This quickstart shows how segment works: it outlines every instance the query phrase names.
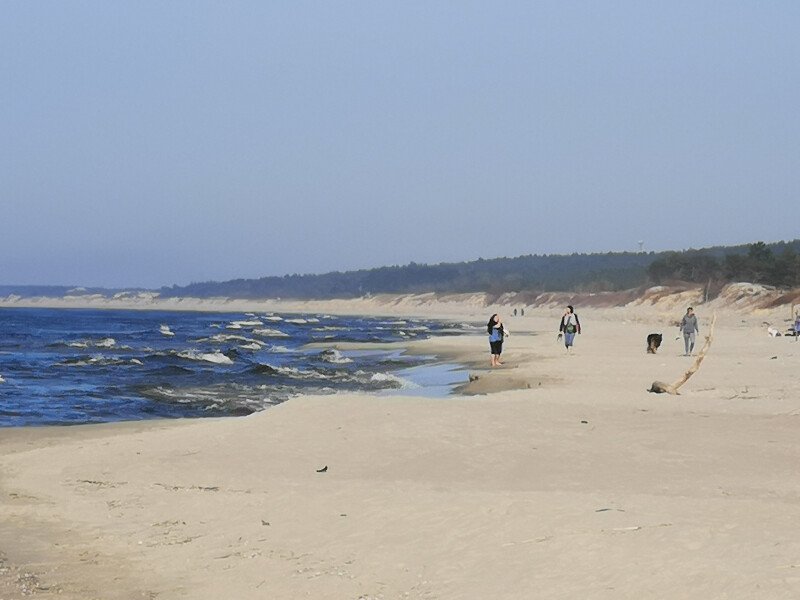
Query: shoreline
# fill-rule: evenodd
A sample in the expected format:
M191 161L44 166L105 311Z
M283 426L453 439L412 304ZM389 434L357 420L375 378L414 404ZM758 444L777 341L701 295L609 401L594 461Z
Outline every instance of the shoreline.
M553 317L545 311L508 321L512 332L505 350L506 366L490 371L484 336L439 337L410 344L423 353L438 354L433 347L471 357L476 373L492 393L435 399L367 394L299 397L248 417L168 420L47 428L22 428L0 438L0 504L9 517L0 528L0 550L50 588L37 593L65 598L200 597L430 598L617 597L795 598L800 589L791 572L800 552L799 483L794 475L800 454L795 422L800 416L800 384L792 374L800 360L800 342L765 336L759 317L723 313L708 358L678 396L657 396L644 391L654 379L673 381L689 364L668 334L657 356L644 353L645 334L669 323L656 312L625 315L625 310L584 310L575 356L566 356L555 340ZM512 390L501 389L511 381L525 383ZM701 332L711 315L701 314Z
M325 313L341 316L408 317L440 318L444 315L457 317L482 314L486 311L483 294L458 295L442 300L435 299L433 294L414 295L384 295L371 298L316 300L269 299L255 300L224 298L154 298L123 300L103 297L81 298L61 298L41 297L8 299L0 297L0 308L45 309L170 311L185 312L281 312L286 314ZM465 303L465 296L472 300Z
M473 327L458 320L432 318L399 320L359 318L348 320L327 315L314 319L293 319L285 312L286 325L279 330L267 329L227 331L225 320L246 318L239 313L210 314L197 318L176 312L147 315L130 311L105 314L96 310L88 316L72 316L61 309L34 308L18 318L6 312L6 358L0 362L0 395L8 399L0 426L63 425L124 420L242 415L268 408L298 394L365 393L443 396L468 379L468 355L451 340L474 332ZM26 386L41 385L38 378L48 375L56 386L63 380L83 387L81 378L104 377L88 369L61 371L56 367L100 365L136 364L135 371L112 372L96 385L123 385L104 396L102 388L90 398L91 405L72 411L74 393L57 399L44 396L32 404ZM28 370L18 368L14 353L23 352L22 346L11 343L29 325L35 330L41 323L47 333L52 322L55 332L44 338L32 337L37 345L26 342L24 351L37 358L40 345L47 361L32 362ZM187 378L191 367L201 372L222 351L228 353L222 375L213 381L230 386L222 391L204 390L209 378ZM180 364L180 381L161 375L159 368L167 362L161 356ZM179 334L175 338L159 336L157 324L170 322ZM72 334L71 322L80 327L89 320L96 335ZM336 348L354 351L349 359L335 353ZM205 333L209 323L223 332ZM203 404L206 392L215 400ZM157 393L163 388L171 392L174 384L176 393ZM345 339L374 341L345 343ZM257 322L235 321L252 327ZM130 406L125 405L130 390Z
M64 530L37 522L0 525L0 596L6 600L17 598L55 594L63 598L69 598L69 587L58 583L60 564L64 557L54 552L49 540L76 535L74 530ZM34 446L38 449L56 447L77 438L84 442L102 443L106 439L172 429L207 422L237 420L276 409L280 403L246 416L179 418L151 418L136 420L95 423L54 425L37 425L1 428L0 458L25 451ZM436 357L430 364L452 364L467 372L483 361L477 360L471 347L477 336L466 334L458 336L432 336L423 340L383 343L358 342L334 344L336 348L359 350L376 348L402 351L414 355L428 355ZM5 489L4 478L0 475L0 506L33 500L38 498ZM446 400L458 393L465 393L474 382L466 382L459 385L450 385L451 392L445 397L420 395L409 396L426 401ZM330 396L370 397L380 401L403 396L401 389L394 393L357 393L339 392ZM17 541L26 538L25 550L10 551ZM330 343L309 343L305 347L332 347ZM128 573L123 577L129 580L128 587L135 586L135 577ZM298 394L282 404L301 399L307 395ZM82 545L87 542L72 540L73 545ZM123 579L122 574L116 573L115 580ZM38 535L30 536L31 531L38 531ZM113 594L102 598L117 597ZM121 597L127 597L128 590Z
M88 544L74 528L64 529L44 522L19 520L0 525L0 591L4 599L55 595L69 599L71 593L82 599L90 590L86 588L70 589L75 583L59 583L63 568L82 570L84 559L66 556L53 547L51 540L71 537L70 545L82 547ZM62 444L70 444L76 439L86 443L100 444L119 436L129 436L176 429L214 422L236 421L275 410L282 405L308 397L302 394L248 416L188 418L162 418L69 425L42 425L1 428L3 435L0 444L0 459L35 448L40 449L57 448ZM467 334L457 336L433 336L426 339L378 344L365 342L340 343L333 346L342 349L386 349L403 351L410 354L435 356L434 364L455 364L467 371L485 366L486 361L477 357L475 339L484 337ZM480 394L509 388L498 382L488 385L485 374L477 388L477 380L451 386L452 391L445 397L417 395L406 397L425 402L447 401L460 395ZM6 489L5 477L0 477L0 505L11 509L16 503L39 502L38 497ZM396 394L339 392L330 396L335 401L336 396L374 400L382 403L404 398L401 389ZM131 590L138 587L135 576L121 565L115 564L114 582L126 581L125 590L119 597L127 597ZM105 487L106 483L83 479L85 485ZM305 347L332 347L329 343L312 343ZM24 551L20 546L12 550L19 539L26 539ZM104 591L100 597L113 598L118 596ZM139 590L147 597L149 590ZM324 401L327 396L313 397ZM92 589L93 594L101 593Z

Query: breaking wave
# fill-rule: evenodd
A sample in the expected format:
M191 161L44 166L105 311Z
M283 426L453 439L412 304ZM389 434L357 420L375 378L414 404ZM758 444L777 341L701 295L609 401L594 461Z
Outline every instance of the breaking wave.
M202 361L222 365L233 365L233 360L224 354L218 351L212 352L200 352L192 350L181 352L176 353L178 357L190 360Z
M257 329L253 329L252 332L254 335L258 335L264 337L279 337L283 338L286 337L290 337L288 334L276 329L266 328L259 328Z
M346 364L354 362L351 358L345 357L339 350L331 348L333 349L326 349L319 353L318 357L322 360L329 363L336 364Z
M74 357L65 359L57 364L61 366L73 367L96 366L109 366L132 365L142 365L143 363L137 359L124 359L117 357L113 357L102 355L96 355L92 356Z

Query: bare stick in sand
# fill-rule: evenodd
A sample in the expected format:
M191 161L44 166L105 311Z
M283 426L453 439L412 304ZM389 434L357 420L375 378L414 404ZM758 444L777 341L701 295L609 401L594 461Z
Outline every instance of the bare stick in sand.
M679 395L678 388L682 386L698 369L706 354L711 344L713 337L714 326L716 321L716 313L713 313L708 335L706 336L704 345L699 352L697 357L692 366L686 371L681 379L672 384L669 384L658 381L654 381L648 391L655 393L668 393L674 395Z

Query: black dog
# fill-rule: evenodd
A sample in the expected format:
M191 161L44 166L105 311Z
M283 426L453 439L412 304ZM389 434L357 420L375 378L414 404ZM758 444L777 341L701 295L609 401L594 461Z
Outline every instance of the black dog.
M655 354L657 349L660 347L663 337L663 335L659 333L658 334L652 333L647 336L647 353Z

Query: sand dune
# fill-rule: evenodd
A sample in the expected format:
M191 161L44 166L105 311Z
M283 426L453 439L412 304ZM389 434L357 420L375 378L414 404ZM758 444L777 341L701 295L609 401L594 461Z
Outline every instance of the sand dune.
M781 318L788 317L794 306L800 304L800 290L787 291L750 283L735 283L725 286L717 296L709 300L703 287L675 287L661 286L617 292L579 293L553 292L548 293L512 292L498 295L484 293L444 294L431 293L394 295L386 294L350 299L312 300L271 299L255 300L228 298L162 298L155 292L118 293L108 297L97 294L73 294L61 297L24 297L12 295L0 299L0 307L105 308L153 310L303 312L366 315L433 316L445 317L472 316L482 315L491 306L510 312L515 308L528 310L559 310L566 304L596 308L646 309L649 314L681 313L687 305L703 305L707 312L722 310L748 315Z

